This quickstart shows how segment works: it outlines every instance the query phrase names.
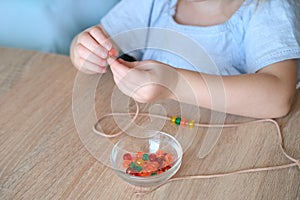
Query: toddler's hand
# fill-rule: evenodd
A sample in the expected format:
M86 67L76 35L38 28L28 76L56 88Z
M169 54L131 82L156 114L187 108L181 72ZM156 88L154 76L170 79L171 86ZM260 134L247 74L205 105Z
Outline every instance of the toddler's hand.
M104 73L108 70L106 69L107 65L107 60L109 56L118 56L116 55L112 55L112 42L108 38L99 25L90 28L84 31L75 37L72 43L70 51L70 55L72 62L76 68L83 72L91 74L98 73Z
M178 74L175 69L166 64L152 60L141 61L135 62L127 62L123 60L119 59L115 60L112 59L108 59L111 69L113 74L114 80L118 88L125 94L131 97L137 101L142 103L146 103L151 102L162 99L171 98L178 81Z

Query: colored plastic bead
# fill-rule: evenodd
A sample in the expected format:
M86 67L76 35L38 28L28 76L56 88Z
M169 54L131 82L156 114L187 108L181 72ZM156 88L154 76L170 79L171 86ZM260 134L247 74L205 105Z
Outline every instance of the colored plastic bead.
M160 167L161 166L163 165L165 161L164 158L160 157L159 156L156 160Z
M134 169L139 172L142 170L142 166L136 166Z
M175 124L176 118L176 116L172 116L170 120L171 120L171 123Z
M150 154L149 157L150 162L151 161L155 161L156 159L156 155L154 154Z
M118 55L118 51L113 48L109 51L109 56L117 57Z
M142 160L143 159L145 161L147 161L149 159L149 155L147 154L143 154Z
M139 176L143 177L148 176L152 175L150 174L152 173L144 170L142 170L139 174Z
M127 153L126 152L123 156L123 160L132 160L132 158L131 154Z
M136 166L135 162L131 162L129 166L129 167L134 169Z
M152 169L153 167L155 171L156 170L159 168L159 163L156 161L152 162L148 165L151 165Z
M144 153L142 152L137 152L136 154L136 158L139 159L141 159L142 158Z
M149 165L149 161L142 161L144 162L140 165L144 168L148 165Z
M188 124L189 128L193 128L195 124L194 121L195 120L192 120L188 122Z
M156 153L156 157L162 157L164 155L164 151L162 150L157 150Z
M168 163L169 164L173 162L174 160L174 156L172 154L168 153L169 154L166 154L164 158L167 164Z
M177 117L175 121L175 124L180 125L181 118L179 117Z
M153 172L157 170L157 169L154 165L148 164L150 165L145 166L144 170L148 172Z
M132 175L133 176L137 176L138 174L138 172L132 168L127 168L126 171L126 173Z
M186 119L182 118L180 122L181 127L182 126L186 126L188 123L188 121Z
M169 165L164 166L161 170L162 171L164 172L170 169L172 167Z
M143 161L143 159L137 159L136 162L137 163L135 164L142 165Z
M157 172L153 172L152 171L151 176L157 175Z
M130 161L135 162L136 162L137 158L134 156L132 156L132 160Z
M131 162L130 160L124 160L122 164L124 166L122 167L128 168L130 166Z

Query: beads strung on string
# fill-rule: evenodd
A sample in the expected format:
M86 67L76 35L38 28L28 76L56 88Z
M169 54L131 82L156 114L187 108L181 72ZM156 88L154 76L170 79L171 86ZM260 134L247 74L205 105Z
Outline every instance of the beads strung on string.
M179 117L173 116L170 118L171 123L174 124L178 125L179 126L189 126L187 127L192 128L196 125L195 124L194 120L192 120L188 121L187 119Z

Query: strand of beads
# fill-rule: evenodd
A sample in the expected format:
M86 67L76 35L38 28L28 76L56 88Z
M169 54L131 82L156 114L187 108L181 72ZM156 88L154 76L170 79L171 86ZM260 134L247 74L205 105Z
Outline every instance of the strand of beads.
M189 126L187 127L192 128L196 125L195 124L194 120L192 120L188 121L187 119L179 117L173 116L169 118L171 119L170 120L172 124L175 124L179 126Z

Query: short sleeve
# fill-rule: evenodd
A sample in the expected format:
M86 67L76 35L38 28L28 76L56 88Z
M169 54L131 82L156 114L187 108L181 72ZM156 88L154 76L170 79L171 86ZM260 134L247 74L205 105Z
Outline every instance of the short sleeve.
M299 13L300 7L299 3L288 3L290 0L270 0L253 9L253 12L249 21L245 28L246 30L244 42L247 66L246 73L254 73L264 67L277 62L290 59L296 59L300 58L300 18Z
M106 31L125 53L135 50L137 48L141 48L144 44L146 39L147 29L149 26L151 19L151 15L153 7L154 0L121 0L108 14L101 19L101 24Z

